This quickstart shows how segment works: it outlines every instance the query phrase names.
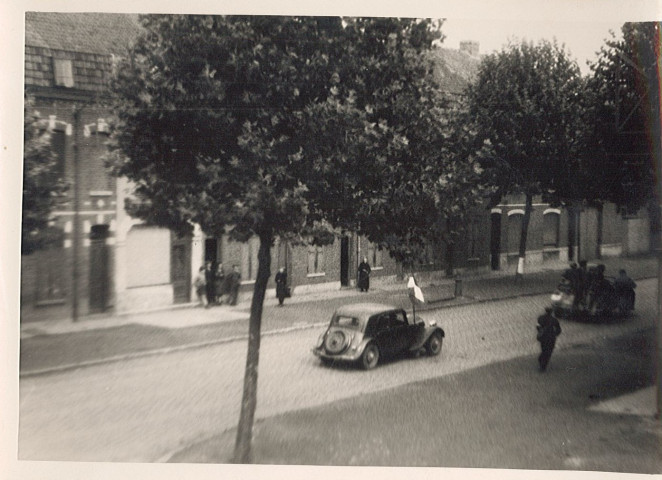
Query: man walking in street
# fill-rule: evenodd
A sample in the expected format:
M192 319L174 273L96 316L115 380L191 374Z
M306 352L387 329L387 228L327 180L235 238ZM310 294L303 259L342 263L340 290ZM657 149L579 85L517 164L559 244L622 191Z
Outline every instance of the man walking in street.
M541 345L541 353L538 358L539 368L541 372L545 371L554 349L557 336L561 334L561 328L559 322L553 315L550 307L545 307L545 313L538 318L538 323L537 328L538 332L537 339Z

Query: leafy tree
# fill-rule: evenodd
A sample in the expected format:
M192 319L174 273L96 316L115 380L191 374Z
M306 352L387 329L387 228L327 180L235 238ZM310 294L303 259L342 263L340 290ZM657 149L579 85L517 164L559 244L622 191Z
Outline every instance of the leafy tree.
M57 172L58 160L51 143L51 135L47 128L47 124L34 109L32 98L26 96L24 103L24 149L22 219L22 233L21 254L31 254L37 250L46 248L61 241L63 234L61 230L49 224L52 218L52 211L62 201L62 195L66 189L66 185Z
M439 37L438 23L413 19L349 19L314 17L269 17L152 15L140 17L145 31L136 42L130 55L120 66L112 88L118 118L113 139L116 150L113 162L115 173L133 180L137 200L127 206L131 212L147 221L184 232L198 223L205 233L216 236L226 233L237 241L255 236L259 237L258 270L252 298L244 388L234 462L250 462L250 448L256 400L262 307L270 271L270 249L276 237L321 243L344 231L361 231L377 242L387 243L386 223L402 238L419 228L422 216L402 216L406 203L415 204L423 189L416 174L422 170L412 156L425 153L425 127L419 135L413 122L424 123L428 84L419 80L429 69L418 57Z
M500 52L487 56L480 64L477 81L468 88L469 111L479 138L483 140L483 163L497 188L496 201L506 194L524 195L526 200L520 240L518 274L523 273L527 235L533 197L540 194L553 193L561 188L566 177L573 170L583 138L581 109L582 80L578 66L569 57L565 50L554 42L542 41L536 44L526 42L510 44Z
M626 23L622 26L620 39L613 32L600 51L598 59L591 67L593 75L588 79L588 95L586 124L590 126L587 132L584 175L592 186L591 197L601 202L608 201L635 212L655 196L655 168L659 145L660 123L659 57L660 53L660 24L656 22L644 23Z

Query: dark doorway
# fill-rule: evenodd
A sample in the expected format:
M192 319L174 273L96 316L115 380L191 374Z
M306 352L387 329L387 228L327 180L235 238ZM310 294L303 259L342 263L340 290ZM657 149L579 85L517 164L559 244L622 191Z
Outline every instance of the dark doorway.
M341 240L341 257L340 274L341 286L349 286L349 268L350 246L349 237L343 237Z
M171 280L173 287L173 299L174 303L186 303L190 302L191 288L191 238L187 236L183 237L178 237L175 233L171 232Z
M491 262L491 266L492 270L500 270L501 238L501 213L491 213L491 239L490 244Z
M100 313L105 312L108 306L109 292L109 249L106 243L109 232L109 225L95 225L91 227L90 238L89 263L89 313Z

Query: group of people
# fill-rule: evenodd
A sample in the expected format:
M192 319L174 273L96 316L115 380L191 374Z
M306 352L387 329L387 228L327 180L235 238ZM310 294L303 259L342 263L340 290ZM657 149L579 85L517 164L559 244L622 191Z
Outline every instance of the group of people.
M224 301L231 305L236 305L241 279L241 275L238 269L237 265L233 265L231 273L226 274L223 265L208 260L205 265L200 267L198 274L194 281L194 285L200 306L208 308L214 305L222 305Z
M627 274L626 270L620 269L618 275L611 284L605 277L605 267L602 263L587 270L587 261L580 261L579 265L572 263L569 268L562 275L568 289L574 294L573 309L591 311L595 305L600 306L608 301L610 296L612 303L623 312L634 310L636 284ZM537 339L541 347L541 353L538 358L540 372L545 372L555 346L556 339L562 332L558 319L554 316L552 307L547 307L544 314L537 319Z
M635 282L629 277L624 269L619 270L618 276L611 282L605 278L605 266L601 264L587 269L587 262L583 260L577 265L574 261L562 275L568 289L574 296L573 309L579 311L583 310L591 312L595 307L602 308L611 301L615 300L615 306L624 311L634 310L635 295L634 290L636 286Z
M206 262L206 264L200 267L198 274L194 281L194 285L198 299L199 305L208 308L215 305L221 305L225 303L233 306L237 304L238 296L241 280L241 275L237 266L233 264L231 273L226 274L222 263L215 265L214 262ZM290 296L290 288L287 284L287 274L285 268L281 267L275 276L276 288L276 295L279 301L279 306L283 305L284 299Z

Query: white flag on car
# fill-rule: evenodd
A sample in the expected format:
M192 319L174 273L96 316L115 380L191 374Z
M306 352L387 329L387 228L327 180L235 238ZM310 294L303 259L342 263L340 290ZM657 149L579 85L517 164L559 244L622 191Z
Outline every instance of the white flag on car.
M407 287L411 289L413 289L413 294L415 299L419 300L422 303L424 303L424 298L423 293L419 286L417 285L415 280L413 276L412 275L409 279Z

